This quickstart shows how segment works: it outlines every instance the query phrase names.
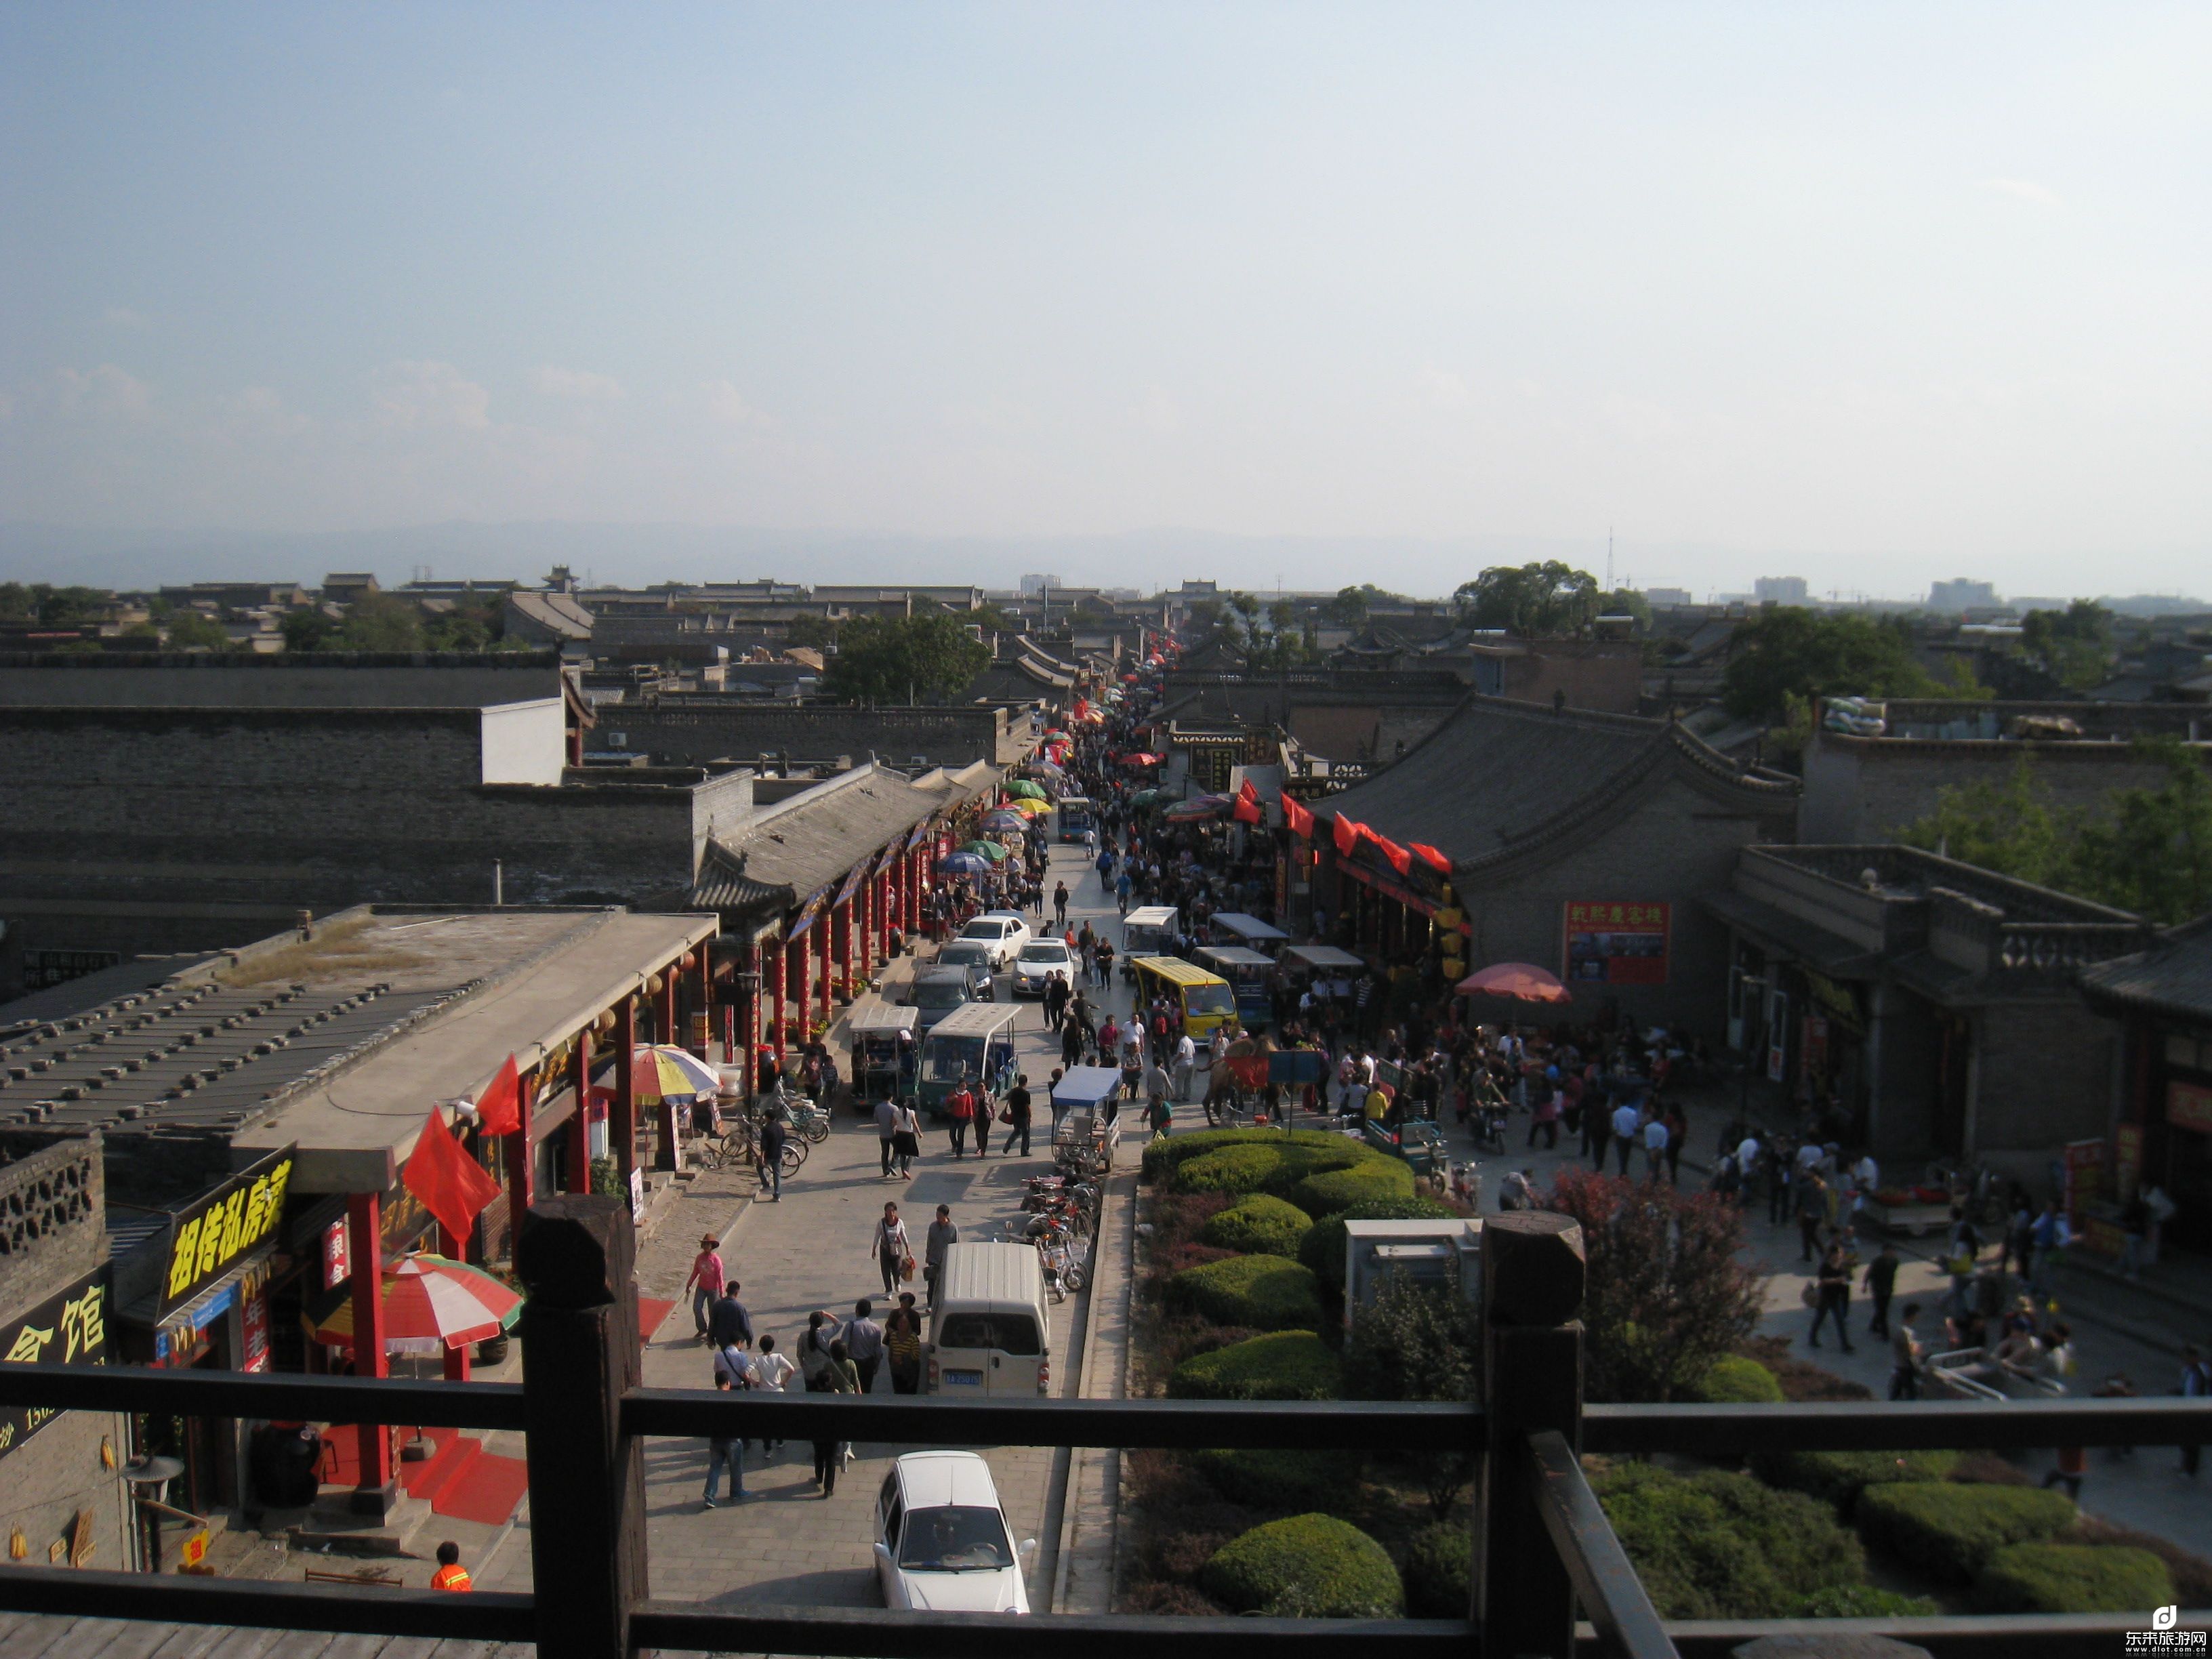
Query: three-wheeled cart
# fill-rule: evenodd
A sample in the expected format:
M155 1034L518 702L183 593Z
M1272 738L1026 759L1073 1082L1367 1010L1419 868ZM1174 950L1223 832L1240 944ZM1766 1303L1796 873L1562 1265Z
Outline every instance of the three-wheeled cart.
M1123 1097L1121 1073L1115 1067L1085 1066L1072 1068L1064 1073L1050 1095L1054 1118L1053 1142L1055 1161L1065 1167L1094 1174L1110 1170L1121 1135L1120 1108Z
M851 1048L852 1097L856 1108L869 1112L878 1101L888 1097L902 1103L913 1098L918 1082L920 1061L920 1011L914 1006L878 1004L854 1012L847 1021Z

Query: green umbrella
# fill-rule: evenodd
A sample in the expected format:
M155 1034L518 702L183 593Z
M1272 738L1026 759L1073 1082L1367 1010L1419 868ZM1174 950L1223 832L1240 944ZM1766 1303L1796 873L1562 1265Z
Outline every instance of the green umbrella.
M1153 805L1163 798L1164 792L1158 788L1146 788L1134 793L1128 798L1128 805L1134 808L1146 808Z
M1046 731L1042 736L1044 741L1068 741L1068 734L1066 731L1057 728Z
M975 840L960 845L956 850L984 857L994 864L1004 860L1008 855L1006 849L995 842L983 840Z
M1018 779L1006 784L1006 793L1011 796L1043 800L1048 798L1040 784L1026 779Z

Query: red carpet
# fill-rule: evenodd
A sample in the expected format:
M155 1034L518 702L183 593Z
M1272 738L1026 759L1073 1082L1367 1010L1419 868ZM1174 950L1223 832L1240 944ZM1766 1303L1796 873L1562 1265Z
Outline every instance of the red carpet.
M402 1488L411 1495L428 1498L434 1495L436 1486L450 1476L454 1458L463 1454L458 1431L443 1427L428 1427L422 1430L423 1437L433 1443L434 1449L428 1458L413 1462L402 1459L398 1465L398 1477Z
M483 1452L477 1442L477 1449L442 1486L430 1504L435 1513L490 1526L502 1525L511 1517L527 1489L527 1464L522 1460Z
M639 1325L641 1340L649 1341L676 1304L674 1301L648 1297L641 1293L638 1299L639 1311Z

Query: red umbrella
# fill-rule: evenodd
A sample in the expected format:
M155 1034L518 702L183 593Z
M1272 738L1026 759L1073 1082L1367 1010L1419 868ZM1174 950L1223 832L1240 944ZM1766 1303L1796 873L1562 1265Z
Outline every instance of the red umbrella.
M1455 988L1462 994L1479 994L1531 1002L1561 1003L1571 1000L1569 990L1556 976L1533 964L1508 962L1488 966L1460 981Z
M1138 752L1123 757L1121 763L1125 767L1140 769L1158 765L1163 758L1158 755L1148 752Z

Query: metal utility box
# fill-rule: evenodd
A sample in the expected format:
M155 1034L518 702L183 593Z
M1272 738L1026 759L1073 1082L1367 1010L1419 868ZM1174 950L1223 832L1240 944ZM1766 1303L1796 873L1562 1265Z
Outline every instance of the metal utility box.
M1393 1271L1402 1271L1417 1284L1448 1284L1455 1263L1462 1295L1470 1304L1480 1303L1481 1283L1480 1252L1482 1223L1478 1218L1444 1219L1346 1221L1345 1322L1348 1330L1357 1308L1371 1302L1381 1282Z

